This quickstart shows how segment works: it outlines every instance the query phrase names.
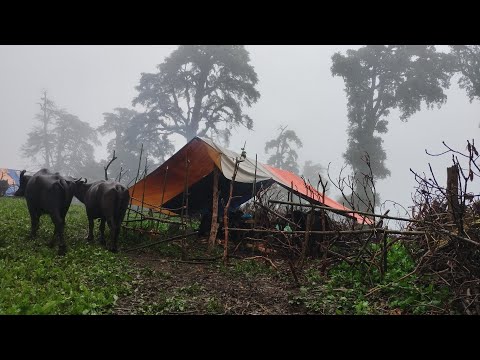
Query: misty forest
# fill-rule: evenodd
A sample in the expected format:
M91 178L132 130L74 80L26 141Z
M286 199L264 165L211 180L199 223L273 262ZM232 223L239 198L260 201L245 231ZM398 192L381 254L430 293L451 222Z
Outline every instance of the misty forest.
M96 75L62 58L47 57L59 73L76 68L78 83L67 79L56 82L40 75L43 67L32 63L29 75L36 74L22 102L2 100L2 138L0 174L0 314L143 315L456 315L480 315L480 160L475 139L480 123L480 45L417 45L313 46L296 47L299 53L271 46L215 45L160 46L161 57L140 56L141 46L128 49L134 61L154 64L132 71L133 86L105 85L109 66L115 79L124 77L122 66L104 62L94 85L88 85L79 106L64 95ZM47 52L46 48L0 46L5 80L4 92L14 92L16 62L27 57L27 51ZM102 96L112 107L93 107L94 100L102 103ZM109 46L94 46L92 51L107 51Z

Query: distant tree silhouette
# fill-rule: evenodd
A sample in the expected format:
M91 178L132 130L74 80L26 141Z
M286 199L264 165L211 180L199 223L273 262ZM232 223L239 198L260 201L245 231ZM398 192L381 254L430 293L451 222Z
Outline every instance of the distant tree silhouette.
M299 171L297 162L298 158L298 154L294 149L294 147L301 148L303 145L301 141L293 130L286 130L287 126L278 128L280 132L277 138L268 141L265 145L265 152L268 153L273 149L273 154L267 159L267 164L298 174Z
M93 145L100 145L95 130L86 122L81 121L77 116L69 113L64 109L58 109L54 102L47 98L45 90L40 104L41 110L36 116L42 125L37 125L28 133L28 137L26 143L22 147L23 156L40 162L40 167L46 167L51 170L61 172L62 174L74 176L82 176L89 168L97 166L94 157L94 149Z
M465 89L471 103L475 98L480 99L480 45L451 45L450 47L453 55L455 56L455 68L461 75L458 83L459 83L460 88Z
M47 97L47 91L43 90L43 95L40 100L41 100L38 104L40 107L40 111L34 116L41 124L34 126L28 135L28 141L22 146L23 155L26 157L31 157L36 159L40 159L42 167L51 168L52 160L52 151L54 147L55 137L54 133L52 131L58 110L57 107L53 101Z
M109 141L106 148L111 155L115 149L117 160L113 162L109 168L110 177L117 177L122 169L122 182L128 184L131 180L135 178L138 166L141 146L142 143L144 147L143 157L148 157L151 165L161 163L165 160L166 157L174 152L174 147L166 135L158 137L157 133L149 133L143 132L141 128L144 123L142 117L145 116L134 110L125 108L115 108L113 113L104 113L104 122L97 130L103 135L112 133L116 135ZM105 164L109 161L105 159Z
M360 176L369 172L362 158L366 152L370 158L370 164L375 179L383 179L389 176L390 172L385 164L386 154L382 146L383 140L380 135L388 131L388 124L387 117L392 109L397 109L401 112L400 121L407 121L409 117L421 109L421 103L425 102L428 108L439 107L446 102L447 97L444 93L444 89L448 88L454 71L453 66L453 55L438 53L433 45L369 45L356 50L347 50L346 55L335 53L332 57L331 75L342 77L345 83L345 90L347 97L348 118L349 122L348 133L348 145L344 157L348 165L352 167L354 173Z
M312 186L317 187L319 180L319 174L323 176L324 175L325 169L321 164L317 163L313 163L313 161L309 160L304 163L302 174L306 180L310 182Z

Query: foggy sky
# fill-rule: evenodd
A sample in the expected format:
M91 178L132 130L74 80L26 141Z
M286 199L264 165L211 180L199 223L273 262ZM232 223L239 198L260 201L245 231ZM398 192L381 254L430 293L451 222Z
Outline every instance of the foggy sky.
M138 83L142 72L157 72L156 66L175 49L176 45L150 46L0 46L0 167L35 170L30 160L21 157L20 149L35 121L34 116L39 110L38 103L43 89L48 90L48 96L59 106L95 127L103 122L102 112L112 112L115 107L132 107L131 103L137 92L134 88ZM307 159L326 166L331 162L331 176L336 177L344 163L342 155L347 145L347 110L343 79L330 75L331 57L337 50L343 53L350 48L358 49L359 45L347 46L283 46L246 46L259 79L258 89L262 98L246 112L254 119L254 131L240 129L233 132L229 148L238 152L246 140L247 156L254 158L257 153L260 162L265 162L268 157L264 152L264 143L275 136L279 125L285 125L295 131L304 144L299 150L300 170ZM478 138L480 118L480 101L470 103L464 91L458 88L456 76L447 92L448 102L441 109L427 110L425 106L405 123L399 120L398 112L393 110L389 118L388 133L382 135L387 156L386 164L392 175L376 185L384 200L393 200L407 207L411 205L411 195L416 184L409 168L419 172L428 171L428 161L433 165L438 181L445 183L446 167L451 165L451 155L433 159L424 151L437 152L445 150L442 141L461 151L465 149L467 139ZM106 150L107 138L101 138L103 145L97 148L96 160L108 157ZM186 143L183 137L174 137L177 150ZM471 189L479 193L478 178ZM332 189L331 196L335 197L339 194Z

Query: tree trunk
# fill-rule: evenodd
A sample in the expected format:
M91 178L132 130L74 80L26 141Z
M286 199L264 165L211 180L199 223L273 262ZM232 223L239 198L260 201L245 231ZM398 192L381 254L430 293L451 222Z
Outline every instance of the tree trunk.
M201 116L200 115L202 107L202 101L205 95L205 85L210 68L206 68L201 70L199 77L198 84L195 89L194 104L190 124L187 124L186 131L187 142L193 139L197 135L199 128L199 124L201 120Z
M43 107L44 115L43 122L44 128L43 126L44 134L44 139L45 159L45 167L49 169L50 169L50 149L48 141L48 126L47 109L47 94L45 90L44 95L44 103Z
M191 126L187 126L186 131L186 137L188 143L190 141L197 136L198 130L198 123L194 123L193 117L192 116L192 121L190 125Z

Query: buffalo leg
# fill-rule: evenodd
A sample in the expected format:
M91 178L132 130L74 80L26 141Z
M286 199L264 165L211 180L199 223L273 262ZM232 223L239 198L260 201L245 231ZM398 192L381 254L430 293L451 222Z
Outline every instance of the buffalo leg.
M94 219L92 217L88 216L89 229L88 232L87 241L89 242L93 242L94 240L94 236L93 232L94 226Z
M53 248L55 245L57 239L58 227L56 223L56 221L53 215L51 215L52 222L54 223L54 231L53 235L51 239L47 244L48 247Z
M110 229L110 243L109 250L113 252L118 252L117 243L119 229L116 223L113 218L108 220L110 221L108 222Z
M60 222L59 226L59 230L57 233L57 234L59 245L58 255L65 255L66 251L66 244L64 236L64 232L65 222L62 218L61 224Z
M40 215L35 212L34 210L29 207L29 211L31 219L31 227L30 238L34 238L36 236L39 226L39 221Z
M106 245L105 236L105 218L103 217L102 216L99 228L100 232L99 242L104 246Z
M31 227L30 238L35 238L39 227L39 220L40 216L36 214L31 217Z
M66 251L66 245L64 237L64 233L65 221L59 214L52 214L51 217L53 223L54 223L55 227L54 236L49 244L52 248L55 244L55 239L58 243L59 248L58 251L58 255L62 255L61 256L65 255Z

